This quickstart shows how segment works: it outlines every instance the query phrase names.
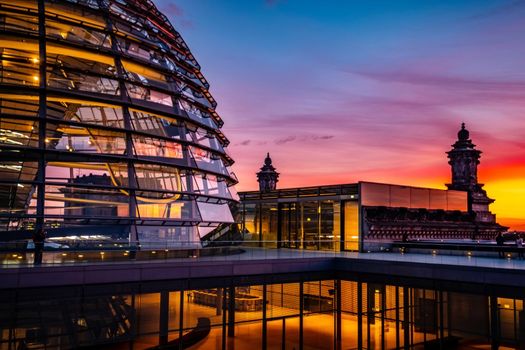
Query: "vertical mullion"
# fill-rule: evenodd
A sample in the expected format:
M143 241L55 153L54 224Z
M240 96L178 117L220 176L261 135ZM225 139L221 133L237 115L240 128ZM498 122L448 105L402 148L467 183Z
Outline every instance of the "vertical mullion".
M227 328L227 303L226 292L225 288L222 288L222 344L222 350L226 350L226 346Z
M228 295L228 336L230 337L234 337L235 333L235 286L231 285L229 286Z
M335 309L336 316L336 320L335 324L336 328L335 337L336 344L335 349L337 350L341 350L342 346L342 306L341 293L342 295L341 286L342 283L340 279L337 279L335 282L336 310Z
M166 344L168 340L168 333L169 311L169 291L160 291L160 306L159 329L159 344L162 345Z
M409 299L409 288L405 287L403 287L403 317L404 339L404 346L405 350L410 348L410 335L411 333L410 328L410 324L409 319L410 321Z
M179 314L179 342L178 346L179 350L183 350L183 342L182 342L184 323L184 297L185 291L183 287L180 292L179 301L179 305L180 309Z
M357 337L358 335L357 342L357 347L358 349L362 349L363 342L362 335L363 331L362 322L362 310L363 306L362 297L362 284L361 282L357 282L357 312L358 310L357 317L357 327L358 331Z
M38 27L39 33L39 90L38 129L38 141L40 156L38 161L37 184L37 206L36 211L37 215L35 227L37 231L44 228L45 191L46 167L45 162L46 144L47 112L47 83L46 40L45 0L38 0L38 11L39 23Z
M381 287L381 349L384 350L385 348L385 317L386 291L386 286Z
M400 338L399 340L400 335L399 326L400 326L399 321L399 288L397 285L395 288L395 325L396 349L400 349Z
M137 188L136 173L134 166L133 159L134 154L133 147L131 115L127 106L121 105L124 126L126 149L125 153L127 161L128 191L129 204L128 205L128 216L131 220L129 239L130 244L134 244L138 243L138 234L136 228L137 205L136 201L135 192ZM125 73L118 44L113 28L113 23L110 17L109 8L101 0L98 4L105 9L106 13L107 30L110 34L112 46L112 53L114 57L114 64L118 75L118 79L120 94L120 98L122 102L130 100L129 99L124 79ZM112 167L108 166L110 171Z
M267 286L268 285L264 284L262 294L263 292L263 297L262 304L263 302L262 309L262 350L266 350L267 346L267 309L266 305L267 301Z
M303 339L304 313L304 302L303 304L304 298L304 294L303 296L304 290L303 281L300 281L299 284L299 336L299 350L303 350Z

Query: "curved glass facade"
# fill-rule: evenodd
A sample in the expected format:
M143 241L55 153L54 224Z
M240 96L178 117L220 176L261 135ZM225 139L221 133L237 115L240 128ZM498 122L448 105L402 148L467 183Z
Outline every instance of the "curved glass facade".
M167 242L172 245L198 241L221 225L233 222L229 204L237 200L233 186L237 181L229 167L234 162L224 151L229 142L220 129L224 123L215 111L216 103L208 91L209 85L201 73L199 65L180 35L150 0L0 0L0 241L31 237L32 230L44 227L50 237L102 235L142 242Z

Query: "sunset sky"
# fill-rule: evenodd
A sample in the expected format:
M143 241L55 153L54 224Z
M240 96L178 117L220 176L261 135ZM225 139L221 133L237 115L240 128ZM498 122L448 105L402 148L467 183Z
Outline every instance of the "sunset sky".
M257 190L256 175L268 151L281 175L278 187L290 187L353 182L363 180L443 188L451 176L445 153L456 138L461 122L465 122L475 144L483 151L478 174L490 197L498 199L491 207L502 223L525 231L525 75L525 0L415 1L387 0L336 1L274 0L156 0L157 4L178 29L201 65L203 73L211 85L211 92L219 104L218 111L225 122L224 132L231 142L228 151L236 162L233 168L239 179L238 190Z

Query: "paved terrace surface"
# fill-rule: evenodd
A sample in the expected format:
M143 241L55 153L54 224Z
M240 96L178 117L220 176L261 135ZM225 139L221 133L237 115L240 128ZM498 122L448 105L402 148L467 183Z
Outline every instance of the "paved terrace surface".
M0 289L71 285L89 285L93 284L146 282L168 280L244 277L262 275L295 274L306 274L314 272L333 272L347 276L363 274L416 279L426 279L436 282L454 282L511 287L525 287L525 260L488 258L484 257L453 256L424 254L377 253L332 252L280 249L244 248L245 252L233 255L192 258L133 260L111 262L69 262L46 264L40 266L5 264L0 271Z

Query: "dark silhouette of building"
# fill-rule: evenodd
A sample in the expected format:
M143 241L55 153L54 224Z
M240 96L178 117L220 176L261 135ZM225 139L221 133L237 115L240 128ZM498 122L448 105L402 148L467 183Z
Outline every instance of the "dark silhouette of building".
M476 149L469 136L469 131L465 128L465 124L462 122L461 129L458 133L458 140L452 145L453 149L447 152L452 172L452 182L446 186L452 190L468 191L468 211L475 213L475 221L490 223L496 223L495 215L490 212L489 205L495 201L488 197L486 192L483 188L483 184L478 183L477 174L477 167L480 162L481 151Z
M267 192L271 191L276 190L276 185L278 181L279 174L275 168L272 164L272 160L268 152L264 162L263 168L262 166L261 169L257 174L257 178L259 183L259 188L261 192Z

